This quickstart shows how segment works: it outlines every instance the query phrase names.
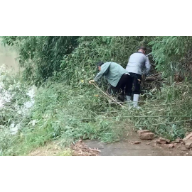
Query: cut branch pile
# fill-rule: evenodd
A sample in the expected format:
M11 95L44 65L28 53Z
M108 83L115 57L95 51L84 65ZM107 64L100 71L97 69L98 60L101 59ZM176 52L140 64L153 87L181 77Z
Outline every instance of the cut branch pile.
M81 139L80 141L77 142L71 147L73 151L72 154L74 156L98 156L100 152L100 150L93 148L95 149L90 148L83 143Z

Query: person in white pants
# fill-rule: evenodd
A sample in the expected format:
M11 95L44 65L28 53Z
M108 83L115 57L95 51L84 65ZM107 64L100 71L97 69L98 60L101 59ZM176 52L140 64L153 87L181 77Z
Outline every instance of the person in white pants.
M131 79L129 85L129 91L128 95L126 99L129 101L131 101L131 96L133 93L133 106L137 108L139 108L138 105L139 97L141 92L140 87L142 76L144 74L148 74L149 70L150 72L151 65L149 59L145 54L146 54L146 48L144 47L140 47L138 50L138 52L132 54L129 59L126 69L129 73L131 77ZM132 90L133 86L135 88Z

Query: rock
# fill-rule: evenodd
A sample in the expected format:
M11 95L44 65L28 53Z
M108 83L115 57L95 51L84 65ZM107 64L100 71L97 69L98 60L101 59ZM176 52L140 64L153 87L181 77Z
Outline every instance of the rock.
M192 139L192 132L188 134L183 140L184 142L190 139Z
M175 142L176 143L180 143L180 139L176 139Z
M177 143L173 143L173 146L176 147L177 145Z
M174 148L174 144L168 144L169 149L170 148Z
M153 133L148 130L139 130L138 133L141 140L150 140L154 139L154 133Z
M185 145L187 149L188 149L192 148L192 140L189 140L185 142Z
M136 142L133 142L133 144L140 144L142 142L138 141L134 141Z
M189 133L183 140L186 147L188 149L192 148L192 133Z
M190 132L186 132L185 137L190 134Z
M183 140L178 138L178 139L175 140L174 143L179 143L183 141Z
M138 130L137 132L139 135L143 133L150 132L149 130Z
M175 147L174 144L170 143L172 144L161 144L165 147L170 148L174 148Z
M156 142L156 143L161 144L169 144L170 142L170 140L162 138L159 138Z

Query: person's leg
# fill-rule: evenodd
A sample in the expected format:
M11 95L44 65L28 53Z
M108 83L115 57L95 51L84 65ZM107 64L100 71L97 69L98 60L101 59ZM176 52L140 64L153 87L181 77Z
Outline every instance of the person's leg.
M140 95L141 89L140 91L141 81L141 75L137 74L135 74L134 80L133 84L134 82L134 88L133 95L134 93L133 97L134 107L138 107L138 103Z
M131 106L132 104L131 99L133 86L134 78L134 74L133 73L129 73L128 77L127 75L126 87L125 91L126 97L127 102L128 100L128 105Z
M126 76L128 75L124 74L123 74L116 87L117 90L119 90L119 97L118 98L122 101L124 101L124 96L126 81Z
M125 90L126 100L130 102L131 100L132 91L133 79L132 75L131 74L126 76L125 86Z
M110 95L117 94L119 91L120 90L116 87L111 86L110 89L113 91L109 92L112 94Z

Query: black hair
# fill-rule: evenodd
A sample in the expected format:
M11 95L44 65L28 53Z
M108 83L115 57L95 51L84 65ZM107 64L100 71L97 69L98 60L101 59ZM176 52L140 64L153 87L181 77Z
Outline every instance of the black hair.
M97 66L98 67L103 65L105 63L103 62L99 61L101 62L99 62L96 64Z
M139 50L141 49L144 50L146 53L147 49L147 48L143 46L142 46L137 49Z

